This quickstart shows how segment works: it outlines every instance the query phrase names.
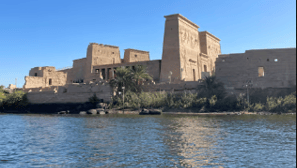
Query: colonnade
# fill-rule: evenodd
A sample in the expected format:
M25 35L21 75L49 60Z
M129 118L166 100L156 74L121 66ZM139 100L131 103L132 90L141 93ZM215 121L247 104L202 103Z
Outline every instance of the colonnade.
M119 67L114 67L110 68L107 68L95 69L95 74L99 74L99 78L105 80L110 80L115 78L116 77L115 73L116 69L117 68ZM127 67L132 67L134 70L135 66L124 66Z

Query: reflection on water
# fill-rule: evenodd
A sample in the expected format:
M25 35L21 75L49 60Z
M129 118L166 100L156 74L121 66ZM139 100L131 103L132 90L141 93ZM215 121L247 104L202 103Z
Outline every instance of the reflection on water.
M168 125L169 131L166 132L166 138L165 143L169 146L173 153L180 155L182 159L178 160L180 164L186 167L190 167L192 166L197 167L205 165L217 166L224 165L215 160L219 157L223 157L222 150L217 147L218 143L218 138L222 138L222 136L226 132L220 132L220 125L217 121L210 118L186 117L180 118L175 118L171 120L172 123Z
M296 161L296 116L249 116L245 115L241 116L176 116L172 115L154 116L122 115L89 116L69 115L0 115L0 167L65 167L184 167L295 167Z

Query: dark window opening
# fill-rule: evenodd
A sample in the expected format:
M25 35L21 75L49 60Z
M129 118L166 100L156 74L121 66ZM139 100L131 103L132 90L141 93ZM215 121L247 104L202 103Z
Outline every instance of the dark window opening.
M134 56L137 57L137 55Z
M247 59L249 59L248 56Z
M208 66L204 65L204 72L207 72L207 67Z
M49 85L52 85L52 79L49 79Z
M114 54L114 52L111 53Z
M108 68L107 71L107 77L106 78L107 80L111 78L110 77L111 68Z
M132 66L132 68L135 72L135 66Z
M193 81L196 81L195 73L195 69L193 69Z
M269 61L269 59L266 60Z
M37 73L35 73L34 76L37 76Z

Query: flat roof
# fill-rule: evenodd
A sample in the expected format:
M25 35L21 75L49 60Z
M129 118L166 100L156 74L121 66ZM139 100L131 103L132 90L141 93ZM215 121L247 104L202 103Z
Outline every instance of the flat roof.
M178 13L177 14L167 15L163 17L167 18L165 19L173 17L177 17L181 18L190 24L198 29L199 27L199 26L191 21L185 17Z

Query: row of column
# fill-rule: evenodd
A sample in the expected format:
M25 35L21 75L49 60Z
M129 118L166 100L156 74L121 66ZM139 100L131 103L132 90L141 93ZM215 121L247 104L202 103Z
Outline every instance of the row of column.
M95 73L98 74L99 74L99 78L105 80L109 80L114 78L115 76L114 77L115 68L104 68L100 69L95 69Z
M95 69L95 73L98 74L99 74L99 78L104 80L108 80L113 79L116 77L115 74L115 69L118 67L112 67L114 68L109 68ZM132 68L135 68L133 65ZM125 66L128 67L130 66Z

